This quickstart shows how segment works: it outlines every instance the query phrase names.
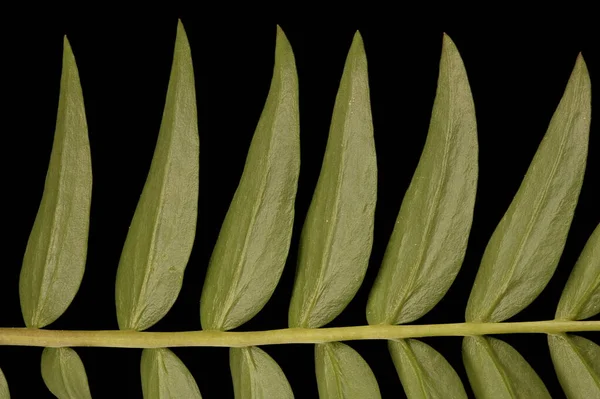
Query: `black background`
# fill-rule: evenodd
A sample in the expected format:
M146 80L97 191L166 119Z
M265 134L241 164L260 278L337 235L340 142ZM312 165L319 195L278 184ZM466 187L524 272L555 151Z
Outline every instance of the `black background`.
M478 26L406 16L393 22L340 22L232 21L205 13L167 11L155 16L136 14L105 17L93 14L16 20L1 37L4 72L0 76L2 103L1 161L3 207L0 281L0 327L23 326L18 293L18 277L27 240L40 201L53 138L60 77L63 33L69 36L78 63L88 119L94 179L87 267L81 288L65 314L47 329L115 329L114 280L122 246L150 164L165 99L178 15L182 17L191 45L195 70L201 148L199 218L195 245L185 275L182 290L172 309L151 331L199 330L199 300L207 264L225 214L242 171L248 146L267 94L272 72L276 23L280 23L294 49L299 77L301 128L301 171L296 206L296 221L289 259L280 283L269 303L255 318L237 330L285 329L293 280L299 234L320 171L334 101L346 55L355 31L360 28L367 52L378 163L378 194L374 245L367 275L356 297L330 326L364 325L366 301L403 197L417 164L425 139L435 92L443 31L451 36L464 59L476 106L479 142L479 180L474 220L466 258L454 285L439 304L416 324L464 322L464 311L477 268L487 242L517 190L561 96L579 50L583 52L593 81L600 79L600 42L584 22L574 28L558 24L485 23ZM562 288L584 244L600 220L600 131L592 122L588 164L580 200L561 261L549 285L535 301L511 321L552 320ZM93 397L141 398L138 349L77 348L87 370ZM206 398L233 398L226 348L174 348L174 352L187 364ZM50 397L39 372L41 348L0 347L0 363L15 398ZM283 367L297 398L317 398L312 347L306 344L263 347ZM564 397L552 367L545 336L518 334L502 336L530 362L555 398ZM377 377L384 398L404 396L384 341L349 342L367 360ZM450 361L470 391L461 358L461 338L424 339ZM583 334L600 344L600 334ZM593 120L600 106L593 105Z

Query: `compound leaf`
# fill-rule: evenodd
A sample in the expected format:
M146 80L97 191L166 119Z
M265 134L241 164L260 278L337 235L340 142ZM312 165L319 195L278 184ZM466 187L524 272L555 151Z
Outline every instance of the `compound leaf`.
M289 399L293 399L294 395L285 375L277 363L265 352L259 348L255 347L246 347L242 348L230 348L230 365L236 399L268 399L272 398Z
M434 307L445 294L454 280L463 262L472 221L476 190L478 150L475 111L466 72L457 48L448 36L444 35L437 92L427 139L419 164L404 199L376 281L371 291L367 307L367 319L370 324L394 324L407 323L418 319Z
M487 245L467 306L466 320L478 322L498 322L508 319L530 304L544 288L553 274L563 250L583 180L587 154L591 112L591 93L589 74L583 58L579 55L563 96L551 120L547 131L535 155L518 191Z
M76 62L68 40L65 36L64 42L59 102L54 140L41 203L27 244L20 275L19 288L21 308L26 326L32 328L41 328L55 321L68 307L78 291L85 269L91 200L92 181L91 160L87 126L82 92Z
M585 246L568 280L559 302L556 314L556 319L569 320L579 320L588 318L600 313L600 223L594 231Z
M298 265L289 314L289 327L318 328L333 320L346 306L355 294L363 280L368 265L373 239L374 214L376 199L377 170L369 95L367 61L361 36L357 31L348 55L336 99L327 145L319 178L303 228L300 241Z
M349 346L345 344L336 342L317 344L315 348L316 374L320 399L380 399L381 397L378 385L372 370L362 357L353 349Z
M430 346L418 340L412 339L398 340L388 342L389 349L396 369L408 398L445 399L466 399L467 397L464 387L457 373L443 356Z
M71 348L62 347L60 348L45 348L42 353L41 364L41 371L43 379L48 389L59 399L82 399L91 398L85 367L77 353Z
M201 399L201 395L195 380L187 368L179 358L170 350L166 348L160 348L156 349L143 349L140 370L141 371L142 389L144 399L176 399L180 398L193 399Z
M202 325L204 329L225 330L236 328L257 314L271 296L279 280L286 262L291 238L294 216L294 204L298 180L300 162L298 92L298 81L292 49L282 30L278 26L274 72L269 94L251 144L242 177L226 216L209 265L200 303Z
M183 25L179 21L172 66L165 107L157 143L149 173L134 215L121 256L117 273L116 288L117 315L120 329L144 330L156 323L168 312L179 294L185 269L192 248L196 228L198 197L199 157L199 144L194 79L190 48Z
M560 383L568 398L571 399L583 399L600 397L600 346L589 340L578 336L562 334L548 335L548 340L552 359Z
M477 399L508 399L551 398L544 384L537 374L524 358L511 346L503 341L491 337L475 336L466 336L463 341L463 360L469 380Z

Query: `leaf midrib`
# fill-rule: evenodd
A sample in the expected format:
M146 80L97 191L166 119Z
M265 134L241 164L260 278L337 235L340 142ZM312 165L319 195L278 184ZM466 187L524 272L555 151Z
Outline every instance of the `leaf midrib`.
M495 311L497 306L503 298L503 296L512 282L512 278L516 270L518 262L522 256L526 243L533 228L535 222L539 219L541 207L545 200L552 182L553 182L559 164L564 156L564 149L566 144L568 133L572 131L572 124L574 117L572 112L569 112L568 121L566 125L569 127L564 130L559 143L558 155L555 159L548 179L546 179L542 193L535 205L533 214L528 223L526 228L526 232L521 238L518 249L515 253L508 272L496 297L481 319L481 321L490 321L490 318ZM574 108L571 103L570 111Z
M330 360L332 365L334 378L337 391L337 399L344 399L343 388L343 384L341 380L341 374L342 376L341 368L338 361L333 349L330 344L325 344L325 351Z
M340 194L343 183L343 174L345 167L346 155L347 151L342 150L340 153L340 161L336 180L334 208L332 214L332 221L329 225L327 232L323 254L321 258L321 266L319 269L317 284L309 299L309 304L301 319L300 326L306 328L310 328L309 320L312 312L323 292L324 276L331 260L331 250L334 232L337 230L339 220L340 200ZM355 59L352 59L348 69L349 75L349 86L348 91L350 94L345 101L342 116L344 121L341 136L341 141L345 148L348 140L347 133L349 122L347 116L351 105L355 102L353 93L354 89L353 79L355 63Z
M587 288L573 307L571 314L573 319L577 319L581 316L580 314L582 309L589 299L589 298L600 286L600 273L597 273L595 279Z
M480 345L482 346L488 355L501 378L501 380L506 388L510 396L514 399L518 399L518 397L515 393L509 378L501 364L495 352L492 348L490 342L484 337L476 337L476 341L484 341Z
M572 341L572 339L565 334L561 334L560 338L563 338L567 343L587 370L593 381L595 382L598 389L600 392L600 376L598 376L593 368L589 365L587 360L581 353L578 347Z
M447 76L449 105L447 115L448 123L445 130L444 139L444 149L440 176L436 188L434 195L434 200L429 208L428 213L425 230L421 240L422 245L420 246L416 266L410 269L408 282L401 298L396 304L393 320L395 324L399 318L402 307L405 303L422 269L422 265L425 255L425 250L429 248L429 242L432 240L431 233L433 222L437 217L439 213L439 207L435 205L439 202L442 189L446 184L446 177L448 164L450 141L450 133L453 129L453 103L452 101L453 97L452 85L450 81L450 62L447 58L445 66L448 70ZM400 256L401 246L397 252L397 260Z
M68 382L68 378L65 373L65 365L67 361L65 358L66 354L62 348L57 348L59 361L59 365L60 377L66 392L69 398L77 399L73 391L71 386Z
M172 389L172 385L170 382L169 374L169 370L166 364L166 358L169 354L159 349L157 354L159 362L159 366L162 370L163 373L158 372L157 378L159 381L159 386L166 386L166 389L169 395L169 399L173 398L177 398ZM164 375L166 383L160 384L160 379L161 375ZM160 388L159 391L160 393Z
M256 362L250 348L241 348L245 362L248 366L248 372L250 377L249 379L250 385L251 399L262 399L262 395L257 388L256 380L255 376L258 375Z
M422 393L422 397L426 399L430 397L427 390L425 386L426 386L422 373L422 369L420 365L408 343L403 340L399 340L395 342L399 342L402 348L407 355L407 357L417 376Z
M174 108L173 113L173 118L168 129L165 129L165 136L168 133L165 154L166 161L164 164L163 172L160 176L160 194L158 198L158 203L153 214L152 230L147 258L147 262L148 268L144 268L145 271L139 293L135 300L135 304L134 323L129 327L138 329L140 320L145 308L140 309L139 305L141 298L146 296L146 292L149 278L154 273L156 266L154 260L156 256L156 237L158 233L160 221L164 210L164 201L167 179L171 165L171 157L173 146L173 129L176 110ZM179 94L179 81L177 81L177 87L174 88L174 98ZM160 136L157 142L157 148L160 142ZM172 106L177 109L177 103ZM156 167L161 167L158 163ZM180 72L178 68L177 73ZM152 163L150 169L152 170Z
M264 169L260 172L261 179L258 192L258 199L253 206L250 220L247 227L243 246L238 261L236 262L238 266L234 270L234 275L232 279L234 289L227 292L225 303L225 310L221 312L221 316L217 325L217 329L223 328L226 319L232 309L233 305L239 299L235 297L239 294L238 287L242 273L243 266L250 241L251 233L255 224L258 214L264 202L266 190L272 158L273 140L274 136L273 131L273 125L269 129L270 135L268 141L268 146L266 158L264 165ZM281 95L280 90L277 93L275 113L276 115L279 108Z
M42 311L45 307L47 300L49 288L56 282L57 266L53 266L49 283L45 284L49 261L54 255L51 250L54 246L56 242L56 232L58 231L57 222L58 206L55 206L61 201L64 196L64 191L61 184L65 170L65 162L63 162L65 150L65 143L67 140L67 132L65 127L62 133L57 132L54 134L61 134L57 148L57 153L56 161L60 166L57 171L56 180L59 186L59 190L50 190L50 197L47 202L54 204L51 214L50 231L50 239L45 248L44 262L42 269L42 274L39 285L39 295L34 312L32 322L32 327L38 327L40 323L40 316ZM69 104L65 104L62 117L67 118L64 114L68 113L66 108ZM55 154L51 154L49 169L53 166L52 157ZM46 185L44 185L44 191L42 195L42 201L44 201L44 194L46 194ZM70 84L67 79L66 85ZM65 88L67 92L71 90ZM55 197L51 194L55 192ZM44 226L40 226L41 231ZM48 177L51 171L48 171Z

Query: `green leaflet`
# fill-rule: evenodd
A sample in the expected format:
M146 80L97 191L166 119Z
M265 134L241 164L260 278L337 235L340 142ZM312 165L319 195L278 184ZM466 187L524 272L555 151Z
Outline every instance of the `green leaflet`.
M337 342L317 344L315 348L315 362L319 396L322 399L364 399L381 398L379 388L375 377L369 366L361 356L349 346L345 344Z
M364 278L372 246L377 177L377 171L369 93L367 63L362 38L357 31L348 55L336 99L327 146L321 171L300 239L297 273L289 313L289 327L318 328L333 320L346 306L355 294Z
M266 303L274 291L286 263L292 232L294 216L294 204L297 186L300 160L298 94L298 81L292 49L282 30L278 26L274 72L269 94L251 144L242 177L225 219L210 262L200 302L202 328L208 330L228 330L238 327L256 315Z
M442 355L430 346L418 340L413 339L388 341L389 349L395 366L405 391L408 398L443 399L452 399L467 398L467 394L459 377L453 368Z
M62 347L63 348L45 348L42 353L41 364L41 371L43 379L48 389L59 399L82 399L91 398L86 372L83 363L74 349Z
M471 386L477 399L504 399L529 399L534 398L538 399L551 398L544 384L537 374L527 362L513 347L501 340L489 337L477 336L466 336L463 341L463 360Z
M566 394L569 399L579 399L600 398L600 346L589 340L578 336L561 334L559 335L548 335L548 339L551 355L556 372L561 385Z
M563 292L556 313L556 319L569 320L579 320L588 318L593 316L600 312L600 223L594 231L585 246L571 274Z
M450 38L444 35L437 92L427 139L419 164L403 202L377 278L371 291L367 307L367 319L370 324L398 324L411 322L421 317L434 307L445 294L454 280L463 262L472 221L476 190L478 150L475 111L467 76L460 54Z
M579 55L562 98L522 183L509 208L497 227L487 246L467 305L466 320L478 322L498 322L508 319L530 304L541 292L553 274L562 253L582 184L587 154L591 107L591 94L589 74L583 58Z
M181 398L192 399L201 399L201 395L198 387L193 377L187 368L183 363L171 350L164 348L156 349L144 349L142 353L140 372L141 370L142 389L144 399L177 399Z
M230 348L230 366L232 375L235 397L237 399L267 399L274 398L281 399L294 398L293 392L285 375L277 363L265 352L257 347L246 347L242 348Z
M83 97L76 62L68 40L65 36L64 42L59 102L54 140L41 203L27 244L19 281L19 289L21 308L26 326L32 328L41 328L53 322L68 308L79 288L84 272L86 260L92 185L91 159Z
M0 399L10 399L10 394L7 381L1 369L0 370Z
M190 48L183 25L179 21L172 66L165 107L157 143L149 174L135 212L124 246L117 273L116 286L116 300L119 329L144 330L156 323L168 312L178 295L182 284L183 274L189 258L195 236L197 213L199 165L199 144L194 79Z

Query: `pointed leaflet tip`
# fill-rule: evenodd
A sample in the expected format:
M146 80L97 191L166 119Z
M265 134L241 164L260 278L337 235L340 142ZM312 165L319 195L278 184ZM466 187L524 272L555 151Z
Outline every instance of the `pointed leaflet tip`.
M65 67L75 63L74 56L72 49L72 47L68 38L66 34L63 37L63 61L62 59L63 65L63 73L66 72L67 68L65 68Z
M280 58L284 57L293 62L292 68L295 70L295 60L291 46L287 37L280 25L277 25L276 40L276 48L275 59L276 65Z
M573 69L572 76L573 76L579 73L583 74L584 78L588 81L589 81L589 74L588 70L587 65L581 52L579 52L577 56L575 64Z
M590 88L591 84L588 70L587 65L581 52L579 52L576 58L576 60L569 78L569 82L567 86L574 84L574 81L578 81L578 84L586 88L587 95L590 96Z
M183 23L180 18L179 20L178 18L177 30L176 39L176 43L183 41L187 44L188 42L187 34Z
M443 54L448 52L449 51L458 52L458 49L457 49L455 44L451 37L446 33L444 31L443 35L442 46L442 52Z
M351 49L353 49L357 47L355 46L360 46L360 49L361 47L363 52L364 50L364 41L362 36L359 30L357 30L354 35L353 38Z
M278 24L276 27L276 46L278 46L282 44L289 46L289 42L285 33L282 28Z
M278 69L278 67L282 61L292 62L293 63L288 65L295 70L295 60L291 46L287 37L284 32L278 24L277 27L276 39L275 62L275 69Z
M346 64L345 69L348 65L352 64L353 66L350 70L354 73L357 69L362 71L366 73L367 67L367 62L363 39L361 33L357 30L353 37L352 43L347 56Z
M184 25L180 19L178 19L177 29L175 42L173 60L172 71L180 71L177 73L191 74L191 81L193 81L193 64L191 58L191 51L187 34Z

